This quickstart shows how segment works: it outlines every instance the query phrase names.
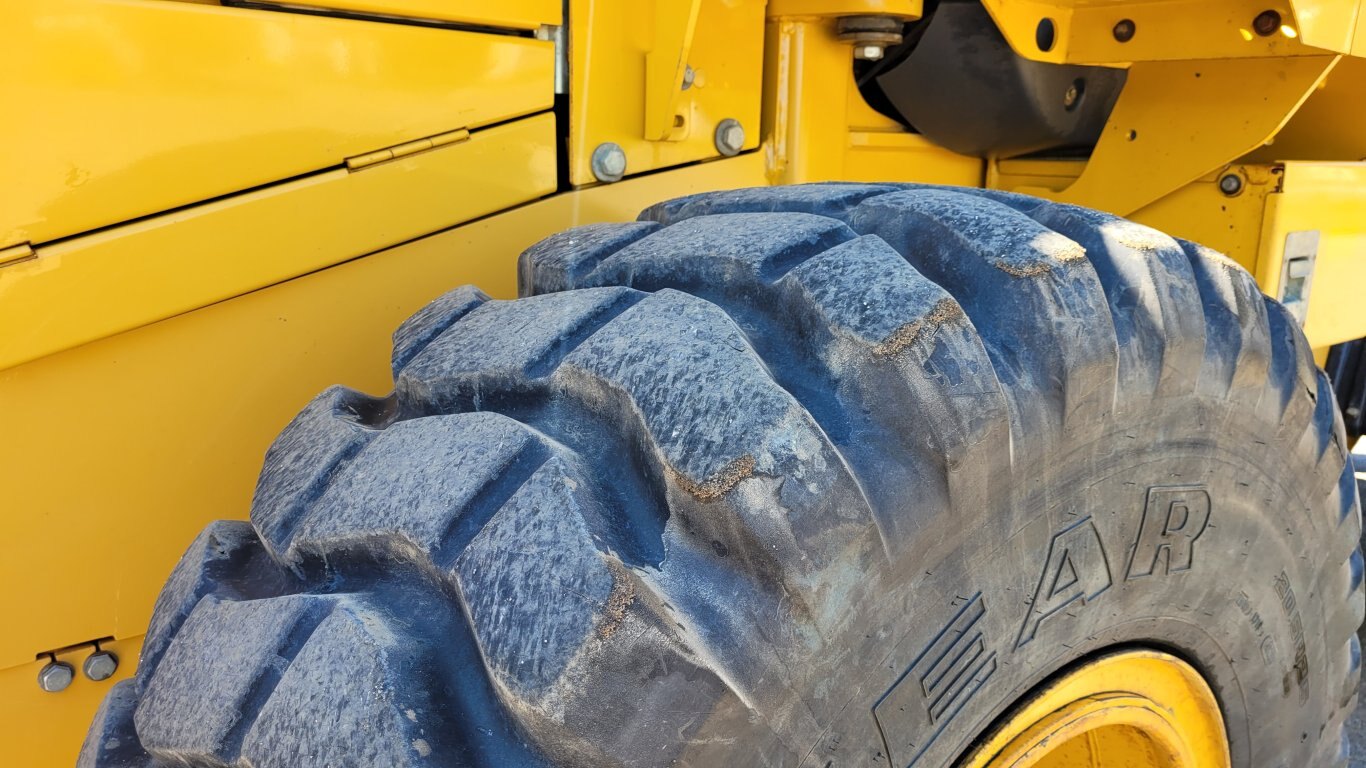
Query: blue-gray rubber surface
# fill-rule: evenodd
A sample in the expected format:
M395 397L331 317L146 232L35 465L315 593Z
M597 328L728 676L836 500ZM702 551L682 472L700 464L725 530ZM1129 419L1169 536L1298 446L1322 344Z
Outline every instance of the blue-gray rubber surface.
M1359 505L1336 408L1295 321L1226 257L1102 213L1003 193L908 185L829 184L710 193L655 205L636 222L569 229L527 250L518 263L524 299L496 302L472 287L458 288L415 314L394 333L394 392L382 399L335 387L314 398L269 448L248 522L215 522L191 545L159 597L136 678L116 685L95 719L81 766L825 766L948 765L1027 691L1071 663L1117 646L1154 645L1194 662L1220 695L1237 765L1344 765L1343 722L1355 705L1363 608ZM1176 486L1215 500L1187 567L1169 550L1160 582L1129 562L1144 533L1144 497ZM1063 561L1075 578L1103 578L1104 587L1056 611L1043 605L1070 585L1037 572L1076 531L1095 530L1095 545Z

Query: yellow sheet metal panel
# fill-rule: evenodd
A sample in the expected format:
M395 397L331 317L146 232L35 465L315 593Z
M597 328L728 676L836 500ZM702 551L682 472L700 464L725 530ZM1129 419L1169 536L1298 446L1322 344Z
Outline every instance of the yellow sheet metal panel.
M1174 236L1201 243L1230 257L1251 272L1256 268L1267 198L1281 188L1282 170L1276 166L1239 164L1222 168L1174 191L1130 214L1128 218ZM1025 159L995 160L990 164L986 187L1011 191L1061 191L1074 182L1085 166L1085 159ZM1229 173L1237 174L1244 185L1236 196L1227 195L1219 187L1219 179Z
M951 153L906 130L896 122L870 108L857 89L853 77L851 44L837 40L833 18L803 17L771 19L766 28L765 73L765 110L763 128L768 179L773 185L832 180L889 180L968 185L981 184L984 161Z
M745 132L744 150L758 148L763 54L763 0L700 0L695 33L687 47L687 62L695 76L690 86L671 100L667 94L653 99L674 107L667 121L671 126L664 141L646 139L647 89L647 58L661 46L673 57L684 41L679 35L657 35L657 5L666 9L677 6L689 11L691 3L635 2L628 0L573 0L570 5L570 180L577 186L596 182L590 162L595 147L608 142L619 144L626 156L626 176L718 156L714 135L717 125L724 119L738 120ZM666 67L658 81L667 86L683 75Z
M1038 61L1126 66L1130 62L1321 55L1326 52L1347 53L1354 49L1352 34L1361 13L1361 0L1129 0L1123 2L1087 0L983 0L1012 47L1023 56ZM1280 23L1262 28L1255 20L1265 12L1274 12ZM1114 30L1121 20L1132 22L1132 35L1120 37ZM1045 25L1051 29L1051 34L1044 34Z
M847 145L842 154L842 170L837 179L844 181L885 181L890 180L978 187L983 184L983 166L980 159L961 156L945 150L919 135L900 130L868 131L853 130L848 133Z
M549 234L580 223L630 220L649 203L694 192L759 185L764 181L762 158L753 154L556 196L1 372L0 401L26 404L8 418L0 459L6 473L5 514L0 516L0 580L12 586L0 594L0 713L0 766L71 766L102 689L79 683L61 695L38 691L34 653L108 635L129 640L120 673L132 673L137 638L145 629L156 594L180 554L203 525L213 519L245 517L263 453L272 438L310 397L335 382L378 393L388 391L390 334L405 317L436 296L460 284L475 283L497 298L516 295L516 258L523 249ZM254 251L264 259L288 258L295 246L262 239Z
M458 128L472 128L549 108L553 100L553 44L528 38L153 0L8 0L0 5L0 28L7 33L0 54L0 102L22 107L23 119L8 119L0 133L0 189L0 248L22 242L38 244L302 174L342 165L344 158Z
M1280 188L1282 181L1281 169L1270 166L1235 165L1206 176L1131 214L1129 218L1172 235L1203 244L1228 256L1249 271L1255 273L1267 200ZM1235 196L1226 195L1219 187L1219 178L1228 173L1236 174L1244 182L1241 191Z
M1231 162L1270 139L1331 69L1338 56L1316 56L1256 59L1236 59L1189 62L1146 62L1132 66L1122 93L1080 178L1062 193L1044 195L1067 202L1126 215Z
M1317 244L1305 322L1305 334L1315 348L1366 336L1366 313L1363 309L1362 286L1366 284L1366 169L1366 163L1309 163L1287 162L1284 167L1284 180L1280 192L1268 198L1258 261L1254 273L1265 292L1279 298L1287 238L1294 233L1313 233Z
M923 14L923 0L769 0L766 13L771 17L785 16L790 17L808 16L815 17L865 15L890 15L902 17L906 19L919 19Z
M691 47L702 0L657 0L654 5L654 23L651 49L646 53L644 138L654 141L666 140L678 126L675 117L686 80Z
M1361 0L1288 0L1293 10L1294 24L1300 38L1305 44L1327 50L1359 56L1366 55L1366 26L1361 22L1366 15L1366 3Z
M0 269L0 369L307 273L553 192L556 184L554 117L546 114L475 132L467 140L353 171L334 170L36 249L36 257Z
M1366 59L1344 56L1268 145L1258 148L1244 158L1244 162L1263 163L1291 160L1329 161L1353 161L1366 159L1366 73Z
M561 24L561 5L559 0L499 0L495 3L484 0L312 0L276 3L271 0L262 0L262 5L303 6L322 9L332 9L360 14L402 17L529 30L533 30L543 24Z

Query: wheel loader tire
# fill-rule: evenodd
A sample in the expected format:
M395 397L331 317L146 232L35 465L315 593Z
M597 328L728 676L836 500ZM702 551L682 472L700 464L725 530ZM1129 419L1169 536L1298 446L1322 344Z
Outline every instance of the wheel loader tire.
M535 245L519 261L524 299L495 302L469 286L445 295L406 321L394 335L394 393L381 400L336 387L313 400L269 448L248 523L216 522L188 549L158 600L137 675L111 692L89 734L81 765L420 766L948 766L1042 680L1114 647L1154 647L1180 656L1204 674L1222 708L1234 766L1343 766L1342 723L1355 704L1363 604L1358 496L1331 390L1293 319L1228 258L1106 214L1002 193L902 185L814 185L705 194L651 207L634 223L578 227Z

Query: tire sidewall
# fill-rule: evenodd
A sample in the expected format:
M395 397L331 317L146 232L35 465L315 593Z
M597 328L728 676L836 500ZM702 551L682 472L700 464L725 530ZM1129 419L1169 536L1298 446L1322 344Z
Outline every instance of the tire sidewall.
M1227 403L1190 398L1168 400L1110 423L1096 438L1041 464L1027 477L1015 477L1009 498L961 523L964 538L955 546L909 554L915 571L901 587L896 609L902 616L920 617L888 654L884 669L901 671L871 706L894 765L950 764L1012 706L1049 677L1104 649L1139 646L1170 651L1192 663L1212 686L1224 716L1234 765L1308 765L1321 727L1333 713L1335 682L1328 679L1324 605L1316 584L1324 552L1332 551L1325 494L1333 482L1316 474L1316 461L1257 436L1268 433ZM1178 521L1191 526L1187 553Z

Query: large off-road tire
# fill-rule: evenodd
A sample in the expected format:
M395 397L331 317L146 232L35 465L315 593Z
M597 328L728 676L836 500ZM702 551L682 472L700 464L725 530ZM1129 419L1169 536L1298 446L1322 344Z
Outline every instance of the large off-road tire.
M1030 688L1084 657L1117 646L1151 646L1182 656L1205 675L1222 708L1235 766L1340 766L1341 723L1356 699L1363 606L1358 499L1332 394L1293 319L1227 258L1105 214L1007 194L898 185L818 185L707 194L653 206L636 223L582 227L550 238L522 255L523 299L499 302L462 287L418 312L394 334L395 393L382 400L335 388L313 400L269 449L248 523L216 522L190 547L159 598L136 679L116 686L99 713L82 756L82 765L441 765L938 766L950 763Z

